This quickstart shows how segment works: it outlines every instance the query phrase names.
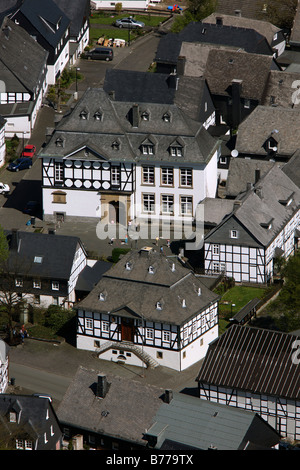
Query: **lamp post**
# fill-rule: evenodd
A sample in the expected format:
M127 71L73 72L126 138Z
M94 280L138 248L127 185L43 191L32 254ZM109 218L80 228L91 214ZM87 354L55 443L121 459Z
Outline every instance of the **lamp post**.
M75 88L74 99L77 100L78 98L78 91L77 76L77 71L78 71L81 69L77 67L75 69Z

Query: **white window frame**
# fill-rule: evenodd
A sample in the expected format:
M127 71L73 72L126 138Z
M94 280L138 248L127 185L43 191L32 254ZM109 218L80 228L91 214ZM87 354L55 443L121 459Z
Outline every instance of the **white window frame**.
M59 289L59 282L57 281L52 281L52 290L58 291Z
M152 213L156 212L155 211L155 194L143 194L143 212Z
M183 187L192 187L193 183L193 172L191 168L181 168L180 171L180 186Z
M154 167L152 166L143 166L142 169L142 184L147 185L154 185L155 179L155 174Z
M171 195L165 194L161 196L161 210L162 214L168 214L173 215L174 213L174 195Z
M231 238L236 239L238 238L238 231L234 229L230 231L230 236Z
M171 338L170 331L163 330L163 341L166 342L170 342Z
M101 321L101 328L102 332L107 333L109 333L110 329L110 325L108 321Z
M146 328L145 331L145 335L146 339L152 339L150 340L154 339L154 329L152 328Z
M88 330L93 330L93 319L91 318L85 318L85 329Z
M33 288L37 289L41 289L41 281L37 280L33 280Z
M121 173L120 168L116 166L112 166L111 169L111 184L114 185L120 185L121 179Z
M219 255L220 251L220 249L219 244L213 244L212 246L212 250L213 254L218 255Z
M55 162L54 170L55 180L57 182L63 182L64 176L64 168L63 163L59 162Z
M23 280L19 278L16 278L15 281L15 286L18 287L23 287Z
M162 167L161 170L161 185L164 186L173 186L174 184L174 171L173 167Z
M187 215L191 216L193 213L193 197L191 196L180 196L180 207L181 215Z

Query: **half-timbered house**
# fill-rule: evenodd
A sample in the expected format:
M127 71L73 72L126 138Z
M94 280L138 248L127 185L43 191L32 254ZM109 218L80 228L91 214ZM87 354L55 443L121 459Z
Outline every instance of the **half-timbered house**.
M275 259L281 257L287 258L294 253L297 242L297 229L300 224L300 190L276 164L255 184L243 194L239 195L234 202L233 211L222 220L220 224L209 232L205 238L204 245L205 271L208 275L223 272L228 276L234 278L236 282L243 282L266 283L272 280Z
M9 375L8 371L9 365L9 354L8 356L9 349L8 345L1 338L0 340L0 394L5 392L8 385Z
M300 440L300 412L299 336L291 334L252 327L236 325L232 325L229 329L210 345L204 361L197 378L200 398L223 404L240 408L258 413L264 419L282 436L295 440Z
M4 266L0 280L1 286L1 291L0 295L4 302L9 293L13 297L31 304L47 307L52 304L63 306L67 308L71 307L76 300L75 289L79 275L87 263L87 255L81 240L77 237L49 234L45 234L14 230L6 232L9 248L9 256Z
M193 272L186 268L174 257L169 258L152 248L146 247L138 251L134 249L103 275L102 279L85 299L76 305L78 322L77 333L77 348L95 351L101 359L140 366L153 366L162 365L177 370L184 370L204 357L209 343L218 336L218 296L209 290Z
M39 155L42 160L42 183L44 219L54 221L60 218L87 217L100 220L103 226L109 222L127 224L127 220L152 221L170 220L175 221L194 221L197 203L207 196L215 197L217 184L217 163L219 148L219 142L211 136L202 124L193 120L183 113L175 104L139 103L116 101L101 89L88 89L72 111L62 119L54 131L48 143Z

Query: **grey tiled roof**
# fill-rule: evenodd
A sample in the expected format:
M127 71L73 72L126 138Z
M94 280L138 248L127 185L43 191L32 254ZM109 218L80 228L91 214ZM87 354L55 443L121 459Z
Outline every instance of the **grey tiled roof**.
M57 415L61 423L65 423L76 427L98 433L104 436L121 439L142 445L147 445L142 435L151 424L152 419L162 403L161 398L164 390L158 387L108 374L107 379L109 386L107 394L104 398L98 398L95 393L98 375L96 371L79 367L57 411Z
M234 11L230 14L221 13L217 11L213 13L207 17L203 19L203 23L210 23L215 24L217 18L221 17L224 25L240 27L255 30L267 39L270 45L272 44L274 35L280 31L280 28L267 21L260 20L255 18L246 18L248 17L234 15ZM230 1L231 7L234 2Z
M240 51L216 50L212 49L208 55L204 75L207 81L210 90L212 94L224 95L226 96L230 95L229 89L233 79L237 79L242 80L241 97L261 101L271 68L274 67L274 61L272 57L259 54L253 54Z
M294 214L300 207L300 190L277 165L274 165L258 183L241 198L241 203L218 227L214 229L208 234L207 239L211 241L218 240L223 240L223 243L231 242L229 236L228 230L223 230L221 227L231 219L237 220L248 234L261 245L267 247L271 242L279 233ZM292 201L288 206L283 203L292 197ZM243 244L242 239L239 239L239 244ZM266 227L270 222L271 224L270 228ZM260 189L261 195L257 194ZM248 244L247 239L244 244Z
M1 80L5 82L7 92L26 92L34 93L44 71L48 54L26 31L17 25L6 16L2 24L0 32L0 40L1 44L0 53L1 75Z
M241 16L247 18L261 19L262 17L261 13L262 5L261 0L218 0L218 12L223 13L230 15L235 15L237 11L240 12Z
M145 139L150 139L155 146L154 153L150 159L160 161L197 162L201 163L209 161L219 144L217 140L210 136L202 124L191 119L174 104L144 103L138 104L139 122L137 127L132 126L130 116L133 106L133 102L112 101L102 89L88 89L72 111L61 120L48 145L41 151L40 155L63 157L67 156L83 147L87 146L105 159L113 161L124 161L135 162L149 160L149 156L141 154L141 146ZM179 137L184 145L183 156L171 157L169 149L171 144ZM150 116L149 122L142 120L139 115L146 110ZM58 136L64 139L64 147L58 147L55 142ZM94 115L99 109L104 116L101 121L95 119ZM165 122L162 117L167 111L171 116L171 122ZM119 150L112 149L112 143L118 139L120 143ZM84 109L88 114L88 120L80 119L80 114Z
M263 146L274 130L278 131L275 136L278 141L278 154L282 155L291 156L300 146L300 136L298 132L300 125L300 108L288 108L264 106L257 106L253 111L239 126L236 143L236 149L241 153L268 156Z
M267 106L276 106L288 108L299 108L299 94L298 90L299 86L299 72L280 71L272 70L269 75L268 80L264 94L264 98L261 104Z
M101 280L84 300L77 304L75 308L90 311L115 313L122 316L131 316L151 321L180 325L200 312L218 299L217 295L210 291L191 271L184 267L174 258L169 258L153 250L148 256L139 251L132 250L120 260L117 264L104 274ZM105 294L105 301L99 301L100 292ZM158 310L156 306L157 301L162 304L162 309ZM126 263L130 263L131 270L126 269ZM151 265L154 273L148 273ZM198 288L201 288L201 295L198 295ZM181 304L185 299L185 307Z
M226 197L237 197L241 193L247 191L247 183L255 184L255 179L256 171L260 171L260 179L264 176L275 163L273 162L254 159L235 158L231 158L229 167L228 176L226 182Z

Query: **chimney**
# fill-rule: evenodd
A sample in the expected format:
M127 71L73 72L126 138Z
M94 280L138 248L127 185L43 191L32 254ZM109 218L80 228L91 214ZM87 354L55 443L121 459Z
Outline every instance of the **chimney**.
M173 391L170 389L166 389L164 395L163 401L168 404L172 401L173 397Z
M177 63L177 73L179 76L183 76L184 74L186 61L186 57L184 56L178 56Z
M257 169L255 171L255 184L259 181L260 177L260 171L261 170Z
M233 128L235 128L240 124L241 120L241 100L242 84L242 80L237 79L233 79L232 82L232 122Z
M96 394L98 398L105 398L106 395L108 391L108 384L106 375L102 374L98 374L97 390Z
M137 128L139 124L139 105L137 104L133 104L132 109L132 126L136 128Z
M10 245L10 249L16 251L18 251L19 247L19 237L18 230L16 229L12 229Z
M167 79L168 88L177 90L178 88L178 80L179 80L176 74L174 73L172 74L170 74Z

